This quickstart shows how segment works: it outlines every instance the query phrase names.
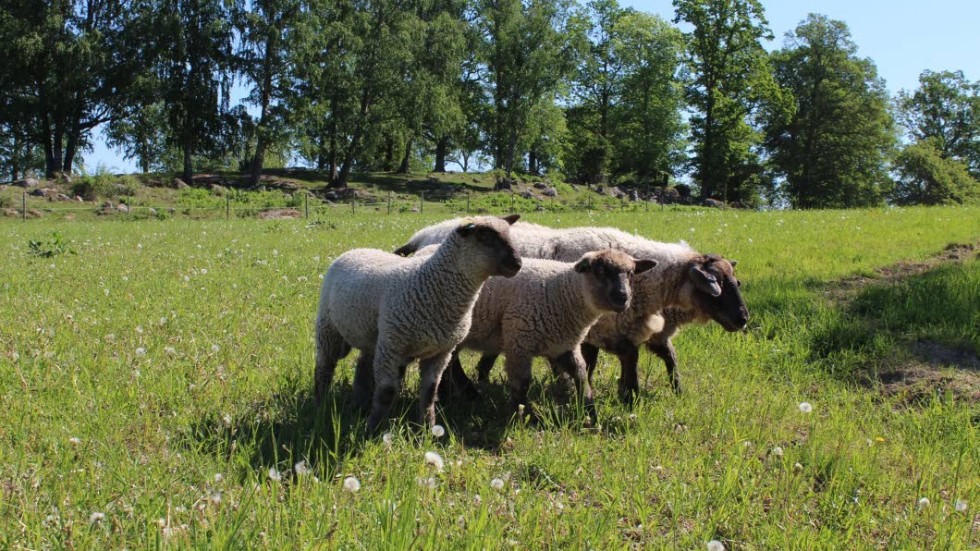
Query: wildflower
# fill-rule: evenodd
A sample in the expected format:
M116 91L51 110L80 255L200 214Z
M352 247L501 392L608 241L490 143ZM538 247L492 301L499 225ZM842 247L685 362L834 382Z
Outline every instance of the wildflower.
M474 497L474 504L478 506L481 505L482 501L482 499L480 495L479 494L475 494Z
M772 447L771 454L777 457L782 457L783 455L783 449L779 446L777 446L773 448Z
M929 498L923 497L918 500L917 505L917 509L923 509L929 506L931 502L930 502Z
M294 472L297 476L301 476L309 474L313 471L308 465L304 459L294 464Z
M708 542L707 547L708 551L725 551L725 547L722 542L716 540L712 540Z
M167 355L171 355L172 356L176 354L176 349L172 346L165 346L164 351Z
M883 443L885 442L885 438L879 436L875 438L875 441L879 443Z
M221 473L216 473L214 476L214 482L216 483L218 483L222 482L223 478L223 474Z
M437 483L434 477L418 477L417 482L419 485L430 489L434 489L436 487Z
M499 491L503 489L504 487L504 481L500 478L495 478L491 480L490 484L492 488Z
M803 402L799 404L799 410L803 413L807 414L811 412L812 412L813 408L811 404L807 402Z
M436 424L438 425L434 425L431 429L432 434L437 438L440 438L445 435L445 430L443 426Z
M955 505L955 511L962 513L966 513L968 508L968 503L964 500L956 500Z
M803 467L801 463L798 462L794 464L793 468L794 472L798 473L803 471Z
M353 476L349 476L344 479L343 483L343 487L347 492L355 493L359 491L361 487L361 483L357 478Z
M90 514L89 523L91 524L95 524L99 523L105 519L105 514L97 511Z
M272 480L277 482L281 481L282 477L281 473L274 467L271 467L268 472L268 477Z
M441 472L444 466L444 461L442 457L437 452L429 451L424 454L425 463L434 466L437 470Z
M393 436L391 432L385 432L382 438L383 442L385 445L390 447L393 443Z
M135 352L136 356L140 357L145 356L146 352L146 349L142 347L138 347Z
M203 275L208 273L208 270L206 268L202 268L200 271L201 274Z
M71 445L76 447L80 445L82 441L79 438L75 437L69 437L69 442Z

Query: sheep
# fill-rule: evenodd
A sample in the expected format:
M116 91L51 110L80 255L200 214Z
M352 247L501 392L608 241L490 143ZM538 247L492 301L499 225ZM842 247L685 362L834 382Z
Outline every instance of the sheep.
M735 263L714 255L707 255L698 264L708 279L713 279L717 285L688 286L684 304L673 302L659 305L664 310L658 313L648 309L657 307L656 302L641 309L640 303L630 307L634 317L619 315L617 327L609 327L610 319L598 324L583 345L583 353L591 375L597 360L599 347L617 355L621 362L620 397L625 401L630 402L639 389L636 367L639 346L645 342L649 350L663 359L674 393L681 393L676 354L671 339L683 325L693 322L704 322L713 319L730 332L743 329L748 320L748 312L739 290L740 284L734 274ZM659 260L663 263L691 262L698 254L684 243L674 244L651 241L613 228L579 228L557 229L521 222L512 227L512 238L519 253L525 257L541 257L569 261L586 251L607 247L620 249L634 256ZM405 254L423 245L438 241L444 233L447 222L421 229L398 252ZM471 396L478 393L463 371L454 364L445 379L445 391L452 387ZM493 356L484 355L476 366L481 381L485 381L495 360ZM607 329L604 335L597 334L603 328ZM689 271L690 277L701 277Z
M537 259L525 259L520 273L512 279L491 278L485 285L473 310L473 323L460 348L477 350L486 354L504 354L512 409L526 403L531 379L531 365L534 357L543 356L549 360L553 369L563 371L574 380L578 394L593 418L594 414L593 396L586 367L579 347L592 325L604 313L621 312L628 307L632 294L630 279L634 273L646 272L657 265L656 260L636 259L620 251L602 250L586 253L574 263ZM451 362L460 370L457 356Z
M485 281L496 274L511 278L520 271L522 262L509 239L509 227L520 215L512 215L506 218L480 217L459 221L447 239L429 256L408 259L379 250L357 249L344 253L333 262L324 277L316 323L315 398L321 402L330 386L337 362L356 347L362 353L355 370L353 399L355 406L364 407L370 396L371 406L367 426L374 433L387 415L400 386L404 367L417 357L420 361L420 389L419 418L430 426L435 422L434 404L436 388L452 351L465 337L471 324L473 307Z

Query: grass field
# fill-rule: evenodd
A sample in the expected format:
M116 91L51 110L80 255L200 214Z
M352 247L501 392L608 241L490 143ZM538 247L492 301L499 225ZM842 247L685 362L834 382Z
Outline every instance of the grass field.
M319 410L312 405L312 329L321 275L337 254L359 245L391 250L436 215L359 213L299 220L0 221L0 549L240 548L279 549L703 548L714 539L733 549L964 549L980 547L980 412L975 359L980 347L980 265L974 249L949 262L934 258L949 244L980 242L980 208L926 208L853 211L787 212L700 211L538 213L525 218L551 225L610 225L664 241L685 239L700 250L735 258L752 318L747 332L729 335L716 325L689 328L675 339L685 394L672 395L659 359L641 356L642 399L630 410L616 401L617 363L602 355L596 381L600 427L584 428L580 412L553 403L548 369L538 365L531 399L553 413L537 426L506 422L501 369L497 368L483 404L444 403L438 414L448 433L440 439L396 422L389 441L363 437L363 421L343 410L355 354L342 363L332 402ZM397 409L409 416L416 410L413 369ZM913 385L898 386L894 373L920 374ZM442 470L425 461L430 450L442 457Z

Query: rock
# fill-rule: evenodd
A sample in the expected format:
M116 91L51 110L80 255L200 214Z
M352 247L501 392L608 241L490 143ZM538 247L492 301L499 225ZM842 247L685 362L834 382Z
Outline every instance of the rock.
M84 199L80 196L76 195L74 198L75 201L78 202L84 202Z
M710 197L704 200L704 206L715 208L724 208L725 206L724 202Z
M62 184L69 185L72 183L72 179L70 173L64 172L59 172L55 174L55 178L57 182Z
M534 195L528 190L524 190L519 193L520 196L525 199L533 199Z
M26 188L30 188L37 187L41 184L37 179L31 178L25 178L13 182L12 185L19 187Z
M0 185L0 193L5 192L8 186L4 185Z
M507 178L502 178L495 183L494 190L511 190L515 182L511 179Z
M296 183L287 181L279 181L272 184L270 184L274 187L278 187L280 190L285 191L294 192L299 190L299 187Z
M631 189L629 193L629 198L630 200L635 202L640 200L640 196L638 190L634 189Z
M121 203L117 205L116 210L119 212L123 213L127 213L131 210L129 208L125 203Z
M541 182L535 182L533 185L534 188L541 190L547 189L548 187L547 183Z
M101 206L102 209L106 210L110 210L114 208L114 204L109 201L105 201Z
M258 214L258 219L293 219L302 217L302 213L296 209L286 208L284 209L274 209L263 211Z
M34 209L28 209L27 212L27 217L30 218L40 218L43 216L41 211Z
M214 195L219 196L223 196L227 193L227 189L220 185L216 184L210 184L209 189Z
M2 210L4 216L9 217L18 217L22 214L20 212L14 209L8 208Z
M547 197L557 197L558 195L556 188L552 187L548 187L542 191L542 194Z
M64 216L64 220L67 221L74 221L75 219L75 215L70 213Z
M661 204L673 204L679 202L681 196L679 191L673 187L668 187L662 192L661 197Z
M329 201L336 202L338 199L338 195L335 191L331 190L324 193L324 199Z
M61 193L60 193L56 195L55 199L59 201L72 201L71 197Z
M181 190L191 187L180 178L173 178L171 186L176 189Z
M155 216L159 213L158 212L155 208L150 208L149 207L148 212L151 216Z

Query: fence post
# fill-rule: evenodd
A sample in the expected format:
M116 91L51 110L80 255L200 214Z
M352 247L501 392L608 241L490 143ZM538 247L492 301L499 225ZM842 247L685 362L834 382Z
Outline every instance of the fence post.
M515 212L515 205L516 195L512 190L512 196L510 212L512 213Z
M305 218L308 219L309 217L309 206L308 204L309 192L304 191L304 200Z
M471 192L467 191L466 200L466 213L469 214L470 212L470 193Z
M352 193L351 198L351 203L352 215L356 214L355 213L355 197Z
M388 200L387 211L390 216L392 209L392 191L389 190L388 196Z
M22 196L22 218L25 222L27 219L27 213L26 200L27 194L25 191Z
M423 213L424 209L424 191L420 191L420 201L419 214Z
M226 196L226 220L230 219L230 196Z

